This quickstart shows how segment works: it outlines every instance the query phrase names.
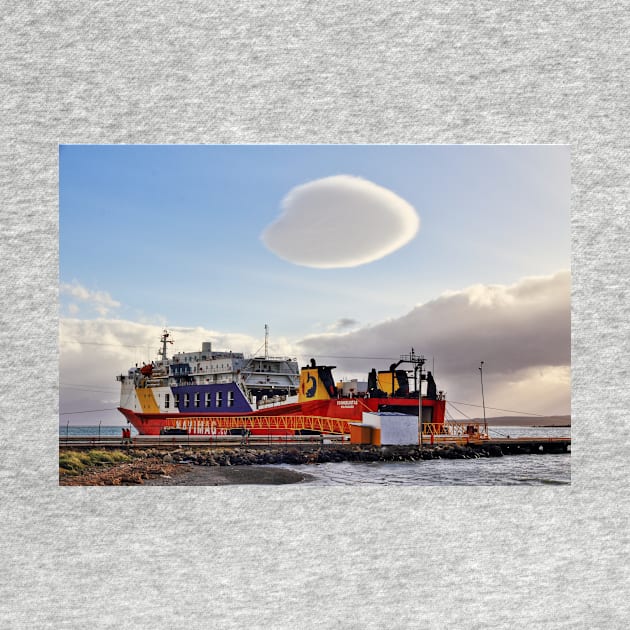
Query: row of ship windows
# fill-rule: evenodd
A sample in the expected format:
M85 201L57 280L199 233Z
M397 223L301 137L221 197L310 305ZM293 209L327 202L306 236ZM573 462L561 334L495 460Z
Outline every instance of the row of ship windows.
M219 408L223 406L223 392L215 392L215 407ZM227 407L232 407L234 404L234 392L230 391L227 394ZM212 401L212 392L206 392L205 397L205 407L211 407ZM183 407L190 407L190 393L183 393ZM194 393L193 406L195 407L200 407L201 398L200 393ZM180 394L174 394L174 407L178 409L180 402ZM166 393L165 396L164 407L168 409L170 406L170 394Z
M225 365L221 364L222 365L198 366L192 368L188 365L171 366L171 373L174 375L185 375L190 373L221 372L234 371L234 366L230 364Z

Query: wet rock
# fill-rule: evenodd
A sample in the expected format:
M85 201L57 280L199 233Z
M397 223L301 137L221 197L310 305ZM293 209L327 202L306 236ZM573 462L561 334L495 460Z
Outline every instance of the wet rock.
M493 444L495 445L489 445L487 448L488 456L491 457L502 457L503 453L501 448L499 445Z
M445 447L439 450L439 457L445 459L458 459L463 457L460 447Z
M338 463L346 460L346 454L338 449L336 449L331 452L331 461Z
M302 453L297 449L291 449L285 453L282 458L284 463L291 464L302 464L306 461Z

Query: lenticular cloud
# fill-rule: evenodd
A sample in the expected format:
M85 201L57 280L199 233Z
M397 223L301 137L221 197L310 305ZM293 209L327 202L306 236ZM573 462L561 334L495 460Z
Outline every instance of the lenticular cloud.
M358 177L340 175L312 181L294 188L287 194L282 203L283 213L263 231L261 238L266 247L283 259L299 265L320 268L353 267L379 259L393 252L410 241L418 232L420 221L416 212L410 204L390 190Z

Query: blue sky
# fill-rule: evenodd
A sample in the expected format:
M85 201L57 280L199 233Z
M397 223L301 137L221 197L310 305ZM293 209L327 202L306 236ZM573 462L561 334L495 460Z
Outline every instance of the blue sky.
M184 326L206 326L258 335L266 322L282 334L305 335L343 317L370 323L396 315L449 289L457 289L476 283L511 283L523 276L549 273L569 266L569 164L567 147L431 146L61 146L60 150L60 282L75 282L93 291L104 291L121 304L118 316ZM278 216L282 199L293 187L313 180L339 174L357 175L391 190L413 205L421 218L421 230L412 242L383 259L354 268L316 269L291 264L275 256L260 241L260 233ZM67 314L67 296L61 296L61 314Z
M270 325L272 346L297 358L331 356L343 376L364 378L372 363L335 356L381 356L395 360L412 346L447 366L444 385L459 401L477 397L479 360L485 360L486 395L497 407L556 414L570 413L570 154L566 146L437 146L327 145L103 146L75 145L59 147L60 287L60 414L105 408L116 419L117 392L113 376L137 361L154 359L161 327L177 330L175 351L194 350L202 340L212 340L215 348L254 352L264 340L264 324ZM276 255L260 237L270 226L279 225L279 239L289 241L297 234L279 224L286 195L312 182L344 175L359 177L393 193L420 217L420 230L394 252L361 265L328 269L300 265ZM341 247L356 248L382 232L376 217L358 203L340 223ZM303 234L312 234L323 261L334 258L330 238L322 237L311 207L293 219Z

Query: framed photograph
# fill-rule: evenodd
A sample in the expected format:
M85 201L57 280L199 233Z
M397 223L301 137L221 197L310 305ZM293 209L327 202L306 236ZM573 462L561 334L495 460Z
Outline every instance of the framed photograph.
M62 483L138 483L159 484L268 483L273 469L280 479L312 484L504 485L570 482L570 152L564 145L62 145L59 150L60 280L60 465ZM110 454L121 451L112 468L128 466L143 449L159 449L154 462L117 479L77 465L71 447L89 444Z

